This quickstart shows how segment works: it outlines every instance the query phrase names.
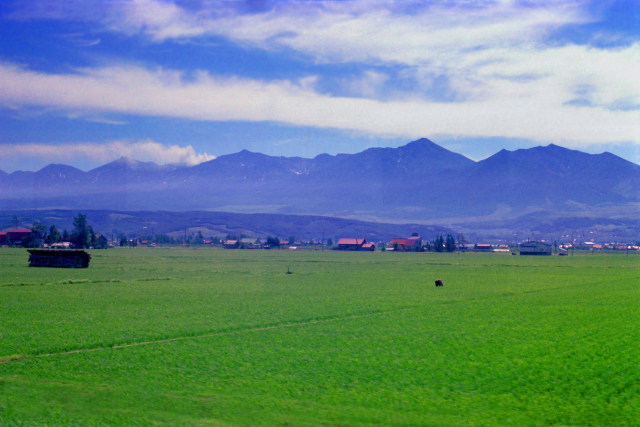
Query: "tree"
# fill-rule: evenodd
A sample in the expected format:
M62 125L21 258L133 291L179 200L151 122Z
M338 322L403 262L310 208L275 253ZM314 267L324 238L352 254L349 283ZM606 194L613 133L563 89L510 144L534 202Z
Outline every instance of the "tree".
M94 248L99 249L108 249L108 247L109 247L107 238L103 235L102 235L98 237L97 236L96 241L93 245Z
M458 236L458 245L462 250L466 250L466 241L463 233L459 233Z
M333 240L330 238L328 238L327 241L327 246L333 246Z
M198 245L202 245L204 242L204 237L201 231L198 231L196 236L193 241L193 244Z
M439 235L434 241L433 243L434 249L437 252L443 252L444 248L445 250L444 239L442 235Z
M456 249L456 245L455 240L451 234L447 234L445 245L445 248L447 252L454 252Z
M62 241L62 237L59 230L57 229L55 225L51 225L49 231L49 233L45 241L49 244L57 243Z
M41 247L43 243L46 236L46 226L38 221L36 221L32 226L30 234L22 239L22 246L32 248Z
M266 246L270 248L274 247L278 247L279 249L280 243L280 242L278 238L276 237L268 236L266 240Z
M85 214L79 213L77 217L74 217L74 229L72 233L72 241L77 248L89 248L91 244L91 238L92 230L87 221Z
M19 220L17 216L15 214L12 218L12 222L13 228L18 228L19 222Z

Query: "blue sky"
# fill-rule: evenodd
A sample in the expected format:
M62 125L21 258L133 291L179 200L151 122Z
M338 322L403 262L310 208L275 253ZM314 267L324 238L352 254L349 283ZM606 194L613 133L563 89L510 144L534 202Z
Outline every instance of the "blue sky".
M640 164L640 1L490 1L357 1L113 0L108 2L85 0L6 0L0 3L0 171L36 170L50 163L65 163L87 170L122 156L159 163L194 164L244 149L275 155L312 157L321 153L355 153L374 146L396 147L425 136L446 148L478 160L505 148L516 149L552 143L592 153L609 151Z

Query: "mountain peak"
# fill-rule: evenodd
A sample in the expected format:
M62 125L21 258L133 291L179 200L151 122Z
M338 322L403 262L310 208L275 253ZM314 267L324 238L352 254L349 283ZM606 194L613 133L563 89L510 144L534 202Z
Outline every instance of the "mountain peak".
M81 170L76 168L72 166L61 164L49 164L38 171L38 173L58 173L62 172L67 173L77 173L82 172Z

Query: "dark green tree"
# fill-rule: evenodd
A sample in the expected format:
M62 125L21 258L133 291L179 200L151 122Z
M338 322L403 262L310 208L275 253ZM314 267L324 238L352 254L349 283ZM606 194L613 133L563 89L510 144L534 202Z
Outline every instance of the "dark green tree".
M463 233L459 233L458 236L458 247L460 247L463 251L466 250L466 241Z
M433 245L433 247L434 251L439 252L443 252L445 248L444 247L444 239L442 235L440 235L434 240Z
M333 246L333 240L330 238L328 238L327 241L327 246Z
M62 241L62 237L60 233L60 232L55 225L51 225L49 229L49 232L46 241L49 244L57 243Z
M447 234L446 240L445 243L445 248L447 252L454 252L456 249L456 244L455 240L451 234Z
M89 226L90 242L90 247L96 247L97 243L97 237L91 226Z
M280 242L278 238L276 237L268 236L266 240L266 243L267 247L272 248L279 248L280 244Z
M34 248L42 246L45 240L46 236L46 226L38 221L36 221L32 226L30 234L22 239L21 243L23 247Z
M92 230L87 221L86 215L79 213L77 217L74 217L74 229L72 233L72 241L74 245L78 248L89 248L91 244L91 238Z

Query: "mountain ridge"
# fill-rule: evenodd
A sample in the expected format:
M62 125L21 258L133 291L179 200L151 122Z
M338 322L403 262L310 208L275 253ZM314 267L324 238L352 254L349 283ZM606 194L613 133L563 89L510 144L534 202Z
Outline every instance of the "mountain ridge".
M36 172L17 171L7 175L0 174L0 209L72 208L185 211L190 210L220 210L242 213L270 213L372 218L387 221L437 221L444 223L453 218L478 217L509 219L531 212L557 212L567 215L587 215L594 210L614 217L623 213L637 212L640 204L640 166L610 153L590 154L552 144L514 151L502 150L483 160L475 161L424 138L396 148L373 147L354 154L321 154L312 158L274 156L243 150L192 166L161 165L122 158L86 172L65 165L50 165Z

